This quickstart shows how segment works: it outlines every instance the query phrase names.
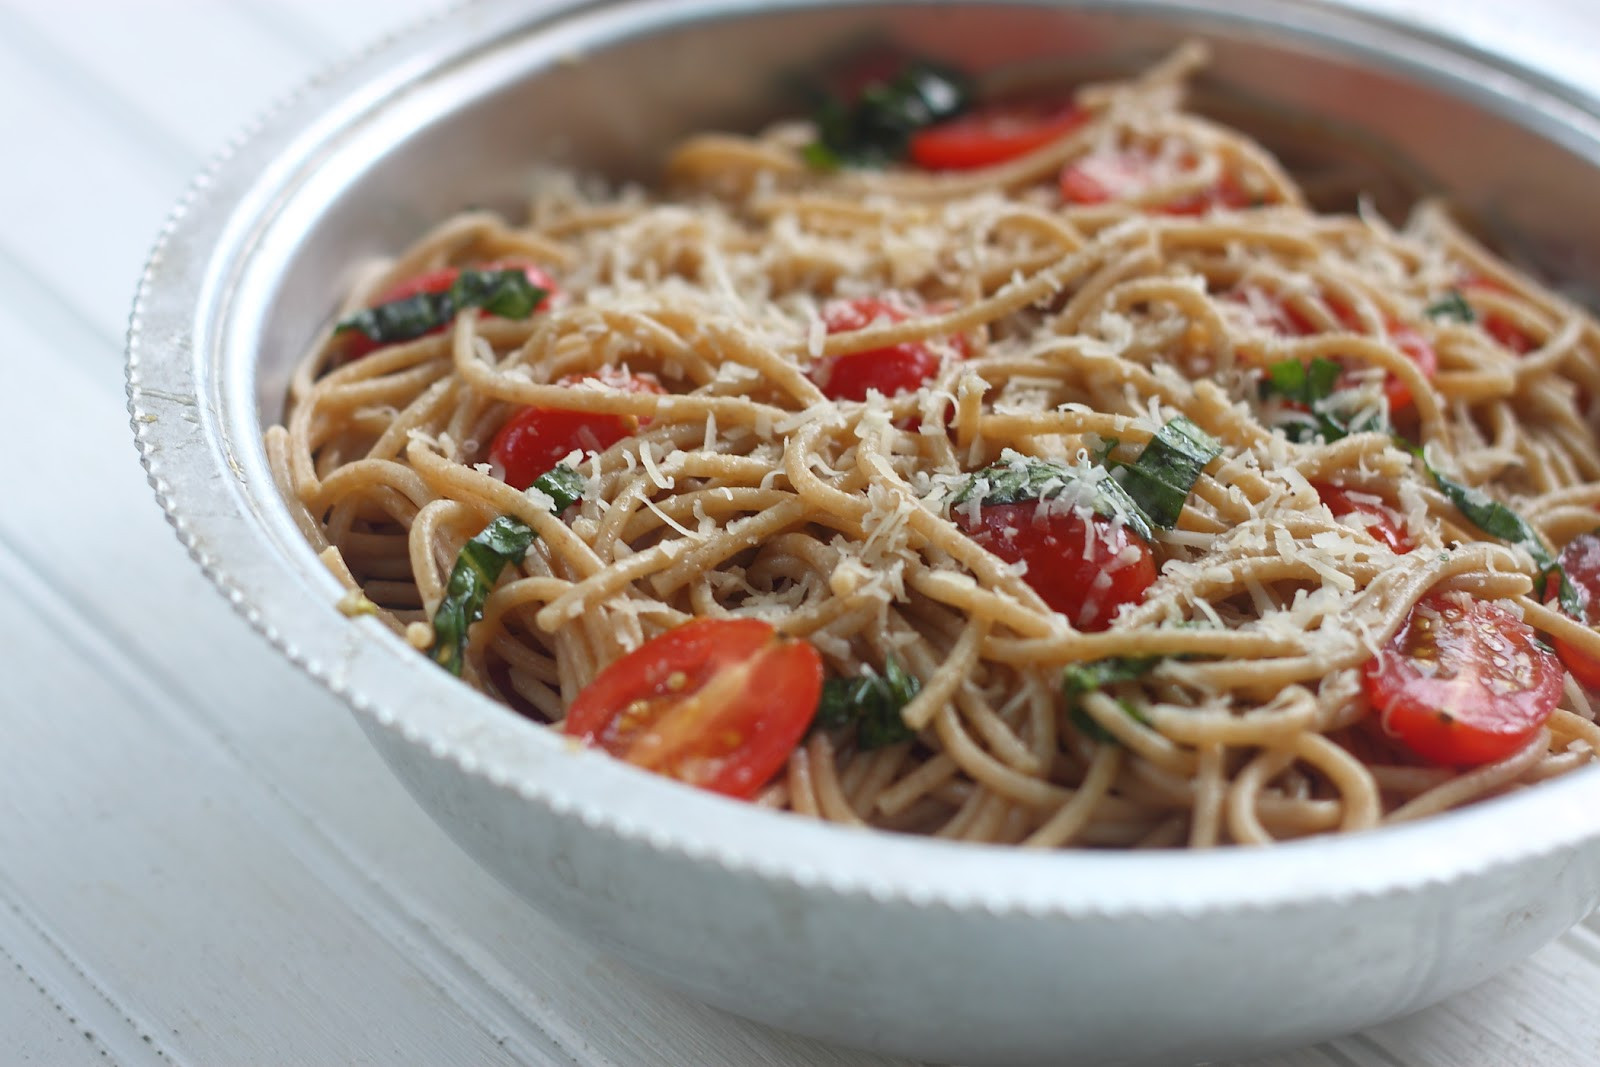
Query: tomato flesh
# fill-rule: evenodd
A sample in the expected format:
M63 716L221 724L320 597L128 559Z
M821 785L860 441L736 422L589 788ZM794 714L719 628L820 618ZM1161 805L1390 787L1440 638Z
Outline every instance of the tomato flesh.
M1380 713L1384 729L1425 760L1448 766L1478 766L1508 757L1529 743L1557 706L1561 696L1564 672L1556 656L1541 646L1532 628L1501 606L1458 593L1432 593L1420 600L1396 634L1364 669L1363 684L1372 706Z
M1437 373L1438 357L1432 345L1415 329L1392 320L1385 320L1391 342L1413 363L1426 379L1431 381ZM1399 413L1413 406L1414 400L1409 386L1394 374L1388 374L1384 386L1390 413Z
M978 544L1007 563L1026 563L1024 579L1051 608L1067 617L1077 629L1094 632L1106 629L1122 606L1140 602L1157 575L1150 546L1124 526L1094 514L1084 515L1075 510L1042 509L1038 500L1010 504L982 505L975 521L958 508L954 516L957 525Z
M1537 346L1532 338L1499 314L1491 313L1480 316L1481 327L1501 345L1515 354L1522 355L1531 351ZM1499 293L1509 292L1506 286L1492 279L1473 274L1461 279L1460 285L1464 289L1479 289Z
M600 452L634 433L649 420L626 415L559 409L527 407L517 412L501 426L491 444L490 459L503 470L503 478L510 486L525 490L541 475L548 472L573 451ZM557 384L575 386L586 381L600 381L613 388L634 392L665 393L654 379L640 376L601 373L594 375L564 377Z
M1593 628L1598 623L1596 607L1600 605L1600 530L1575 537L1560 553L1558 562L1571 584L1583 609L1578 621ZM1558 637L1551 635L1556 652L1567 669L1579 682L1589 689L1600 690L1600 660ZM1557 601L1560 580L1552 574L1547 585L1545 596L1547 602Z
M1251 292L1236 291L1234 297L1249 308L1261 324L1284 336L1303 337L1317 335L1323 330L1297 307L1250 287ZM1425 378L1431 381L1436 375L1439 363L1437 354L1431 343L1415 328L1392 318L1385 318L1385 328L1392 344L1415 365ZM1391 415L1398 415L1414 406L1414 398L1408 385L1391 372L1385 376L1384 390ZM1337 300L1328 299L1327 307L1341 327L1353 333L1364 333L1364 327L1353 310ZM1340 389L1352 387L1348 372L1337 385Z
M744 799L754 796L782 767L808 727L819 701L823 678L821 657L810 643L780 634L767 622L747 618L697 619L655 638L604 668L569 707L562 730L633 764L711 791Z
M942 364L938 355L924 342L913 341L821 360L811 375L827 397L834 400L865 401L869 390L874 390L887 397L918 390L938 373ZM823 312L824 325L829 334L846 333L864 329L878 322L901 323L913 316L908 310L883 300L866 298L832 303Z
M1089 115L1074 105L1047 110L997 107L984 109L920 130L910 138L909 152L912 162L924 170L957 170L981 168L1018 158L1075 130L1088 121Z
M1395 554L1410 552L1414 546L1404 528L1398 515L1382 503L1355 498L1344 488L1328 483L1312 483L1320 499L1336 518L1352 514L1358 515L1372 536Z
M427 293L443 293L452 286L463 268L447 267L427 272L396 284L381 293L369 306L374 307ZM535 310L545 310L556 289L553 279L541 267L523 262L487 263L473 269L488 271L521 268L532 285L546 292L547 296ZM357 359L385 346L359 331L353 331L340 337L340 350L345 360ZM444 331L442 326L429 332L429 336Z
M1148 191L1155 182L1155 159L1148 151L1124 150L1087 156L1068 164L1061 172L1058 181L1061 196L1068 204L1095 205L1138 198ZM1213 186L1166 203L1149 206L1149 211L1178 216L1200 216L1216 208L1238 209L1252 206L1252 200L1233 175L1224 173Z

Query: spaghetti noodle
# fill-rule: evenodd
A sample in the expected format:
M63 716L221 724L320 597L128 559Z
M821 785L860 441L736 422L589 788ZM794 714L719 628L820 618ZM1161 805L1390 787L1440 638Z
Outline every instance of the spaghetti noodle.
M468 683L552 724L609 663L692 618L755 617L811 644L837 679L902 675L897 738L871 747L852 726L819 720L756 802L845 823L1031 846L1214 846L1365 828L1457 806L1589 763L1600 746L1590 693L1572 672L1512 752L1475 760L1427 759L1372 702L1375 657L1410 631L1449 624L1451 604L1483 604L1560 642L1565 657L1600 659L1600 635L1546 598L1555 547L1600 526L1600 448L1581 410L1600 392L1600 326L1484 252L1431 205L1397 231L1375 216L1322 216L1259 145L1180 109L1191 49L1137 79L1081 90L1077 117L1013 156L963 171L816 169L805 158L814 130L798 122L749 138L703 134L681 145L666 164L673 196L600 192L562 172L542 177L523 226L477 212L451 219L351 289L347 315L440 271L539 264L543 307L521 318L466 308L440 330L352 355L347 333L325 337L294 374L285 423L266 432L271 464L306 536L363 606L426 650L463 546L500 515L524 524L537 539L487 593L458 667ZM1057 495L1026 499L1034 523L1074 515L1092 575L1121 573L1096 552L1150 556L1152 584L1130 593L1104 578L1065 615L1040 592L1052 568L1006 551L1018 525L984 527L995 484L1044 463ZM1129 534L1126 515L1096 513L1082 487L1120 480L1180 417L1215 443L1169 527ZM511 422L527 411L574 413L582 499L560 514L495 451ZM888 352L923 378L912 390L841 385L848 360ZM1500 515L1525 518L1531 541L1506 535Z

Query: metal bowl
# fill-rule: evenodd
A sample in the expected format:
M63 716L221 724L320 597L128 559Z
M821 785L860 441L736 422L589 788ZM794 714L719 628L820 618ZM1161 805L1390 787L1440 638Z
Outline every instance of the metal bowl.
M217 586L275 646L344 699L416 798L460 844L536 907L660 980L742 1015L831 1040L924 1058L989 1063L1189 1062L1305 1043L1408 1013L1473 984L1572 925L1600 901L1600 770L1588 770L1441 818L1349 837L1199 854L1036 853L852 831L762 811L677 785L569 744L462 686L376 624L337 613L338 588L299 535L268 474L260 433L278 415L290 365L331 314L349 262L401 248L433 221L467 204L514 205L539 159L641 176L674 138L702 126L747 126L786 109L784 78L870 38L988 70L1082 70L1147 60L1186 36L1212 41L1211 99L1245 103L1267 128L1331 137L1411 188L1432 186L1508 235L1527 261L1583 291L1599 276L1600 214L1590 210L1600 171L1600 120L1594 103L1526 71L1412 29L1293 0L1125 0L1119 3L861 3L737 0L505 3L470 5L377 49L307 90L225 154L176 212L144 275L129 335L129 408L150 481L184 543Z

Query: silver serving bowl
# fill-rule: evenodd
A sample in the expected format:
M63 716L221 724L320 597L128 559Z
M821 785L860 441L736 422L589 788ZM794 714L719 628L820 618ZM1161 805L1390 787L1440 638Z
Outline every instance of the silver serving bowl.
M537 4L508 0L469 6L371 52L283 106L198 181L151 258L129 331L129 405L149 478L185 545L220 589L273 644L341 697L419 801L462 846L536 907L660 980L742 1015L839 1042L938 1060L991 1063L1189 1062L1305 1043L1410 1012L1473 984L1567 929L1600 901L1600 770L1585 771L1441 818L1349 837L1201 854L1034 853L846 830L770 813L683 787L571 745L464 687L377 625L336 612L340 591L297 532L268 474L260 432L279 412L290 366L330 315L349 262L402 248L430 223L467 204L514 206L539 159L640 176L676 137L703 126L746 127L785 110L784 78L874 37L983 70L1094 71L1146 61L1187 35L1210 39L1216 52L1207 98L1254 115L1267 135L1362 158L1403 191L1430 186L1449 193L1492 229L1517 236L1519 255L1584 292L1600 274L1600 214L1591 208L1600 173L1600 121L1594 103L1525 71L1418 31L1293 0L1135 0L1067 6L1046 3L574 2Z

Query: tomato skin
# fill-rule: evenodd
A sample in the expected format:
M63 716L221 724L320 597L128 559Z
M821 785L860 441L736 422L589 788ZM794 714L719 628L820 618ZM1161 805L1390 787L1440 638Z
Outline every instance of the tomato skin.
M833 357L821 361L811 373L825 395L832 400L865 401L869 390L875 390L887 397L918 390L941 369L940 357L922 342L907 342L882 348ZM828 334L852 332L867 328L879 320L900 324L913 316L908 310L880 299L864 298L833 303L824 309L823 318Z
M1600 604L1600 530L1575 537L1562 551L1557 561L1569 579L1583 609L1579 622L1591 627L1597 625L1596 609ZM1551 635L1556 652L1567 669L1582 685L1593 690L1600 690L1600 662L1590 655L1558 637ZM1558 600L1559 578L1552 574L1547 584L1545 598L1547 603Z
M909 145L910 159L916 166L929 170L962 170L986 167L1020 157L1084 125L1091 116L1073 104L1046 111L999 107L985 108L921 130L912 135Z
M1273 297L1267 297L1265 301L1253 301L1240 292L1237 297L1256 312L1256 317L1262 324L1285 336L1302 337L1317 335L1323 330L1294 305L1284 303ZM1426 337L1414 327L1387 316L1383 322L1390 341L1414 364L1427 380L1431 381L1437 373L1439 362L1436 351ZM1385 377L1384 390L1391 415L1397 415L1414 406L1414 398L1408 385L1392 372ZM1337 300L1327 299L1324 303L1343 329L1353 333L1363 333L1365 329L1353 310ZM1347 377L1339 382L1339 388L1347 388L1350 384Z
M1097 205L1137 195L1148 186L1150 161L1131 151L1085 157L1066 164L1057 181L1064 202L1082 205Z
M1153 183L1154 158L1146 150L1123 150L1083 157L1066 165L1058 177L1059 191L1064 202L1080 205L1098 205L1114 201L1135 199L1145 193ZM1253 202L1233 174L1223 173L1213 186L1165 203L1146 206L1148 211L1175 216L1200 216L1216 208L1239 209L1252 206Z
M1165 214L1179 216L1201 216L1216 208L1237 210L1253 206L1254 202L1231 173L1224 172L1213 187L1161 206L1157 209Z
M397 283L378 295L369 306L373 307L402 300L425 293L440 293L449 289L464 268L446 266ZM547 295L536 310L548 309L551 296L557 292L554 280L541 268L527 262L508 262L489 263L470 269L485 270L503 270L521 267L531 284L545 291ZM351 331L339 339L341 357L346 361L360 358L384 346L359 331ZM442 326L429 334L442 332Z
M1502 316L1494 313L1480 314L1480 323L1483 329L1501 345L1516 355L1524 355L1537 347L1535 341ZM1476 289L1503 294L1511 292L1506 286L1493 279L1474 274L1469 274L1460 280L1459 285L1464 290Z
M1410 552L1414 547L1397 514L1384 505L1352 498L1344 488L1328 483L1311 483L1322 502L1336 518L1353 513L1361 515L1369 533L1393 552L1399 554Z
M983 505L975 522L958 508L953 517L957 525L978 544L1007 563L1023 562L1028 566L1023 578L1051 608L1062 614L1079 630L1091 632L1105 630L1123 605L1140 602L1158 574L1150 547L1125 527L1097 515L1085 518L1075 511L1047 511L1041 514L1039 501Z
M575 449L599 452L634 433L649 420L623 415L571 410L524 407L509 418L496 433L490 448L490 459L503 470L505 483L524 491L541 475L549 471ZM662 387L651 378L619 374L609 375L565 376L556 384L577 385L585 381L599 380L612 387L634 392L664 393Z
M570 706L562 730L633 764L711 791L743 799L753 797L781 768L811 723L821 692L824 671L820 656L809 642L778 634L769 623L749 618L696 619L649 641L603 669Z
M1491 763L1510 756L1530 742L1561 700L1564 672L1557 656L1541 647L1532 628L1504 608L1460 593L1431 593L1420 600L1396 634L1364 668L1363 686L1385 729L1423 759L1441 765L1467 767Z
M1391 342L1406 356L1430 382L1436 375L1438 368L1438 356L1430 342L1413 328L1392 320L1385 320ZM1386 376L1384 388L1391 414L1398 413L1414 406L1414 399L1407 384L1395 375L1390 374Z

